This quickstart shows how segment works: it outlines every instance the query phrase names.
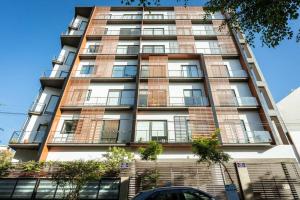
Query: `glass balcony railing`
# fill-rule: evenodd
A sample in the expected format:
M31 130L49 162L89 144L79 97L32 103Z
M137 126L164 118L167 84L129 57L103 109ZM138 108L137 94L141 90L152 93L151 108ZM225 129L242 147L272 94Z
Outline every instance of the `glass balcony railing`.
M31 113L42 114L44 110L46 105L45 103L33 102L29 109L30 114Z
M227 70L226 68L224 69L216 70L212 72L212 76L214 77L227 78L247 78L248 76L247 72L244 70Z
M52 60L53 63L62 65L64 63L65 57L66 56L55 56Z
M48 71L44 71L41 76L41 78L63 78L67 77L67 76L69 72L66 70L46 70Z
M91 97L88 97L84 98L75 98L75 100L70 100L64 103L63 106L98 106L117 107L122 107L133 106L134 104L135 98L133 97Z
M97 49L85 48L81 49L80 52L81 54L92 55L106 54L110 54L115 55L113 54L126 55L135 55L139 53L139 47L135 46L128 46L126 47L119 47L115 50L108 49L104 49L101 47Z
M148 69L142 69L140 73L140 77L143 78L160 77L178 78L199 78L204 76L202 70L196 69L198 70L173 70L169 69L166 73L167 74L162 73L160 68L157 65L157 69L150 70Z
M149 54L177 54L182 53L189 54L189 53L193 54L197 53L208 54L236 54L236 52L235 51L231 49L213 48L196 48L192 47L182 48L177 47L175 48L165 48L161 46L155 46L152 48L142 48L140 53Z
M175 137L175 133L173 130L169 130L157 129L154 128L153 130L143 130L137 129L136 131L136 135L135 142L138 143L146 143L150 141L156 141L162 143L191 143L192 141L191 132L188 131L188 130L184 133L180 133L180 135L176 136Z
M64 32L63 31L61 35L64 36L68 36L73 35L78 36L83 35L84 31L82 30L76 30L70 29L72 30L68 30Z
M185 14L187 13L169 14L143 14L145 15L139 14L130 14L118 15L108 14L102 15L104 14L99 14L94 17L94 19L98 19L115 20L142 20L140 19L149 20L168 20L183 19L200 20L204 20L204 19L208 20L212 19L212 16L204 13L195 12L197 13L193 13Z
M203 96L201 97L171 97L165 98L161 97L156 99L148 99L148 96L144 95L140 95L139 104L140 107L191 107L195 106L194 107L208 106L209 104L208 98Z
M219 105L222 106L226 106L231 107L229 106L238 107L251 107L255 106L255 107L259 105L255 97L235 97L230 95L230 96L225 95L221 95L217 98L219 98Z
M41 143L43 138L44 138L45 134L46 131L15 131L14 133L13 131L12 137L10 139L9 143L12 144L37 144Z
M119 144L117 143L124 144L130 142L129 140L120 140L119 137L121 135L130 135L130 132L122 131L113 132L113 131L108 134L105 132L93 132L80 133L85 135L87 137L77 137L76 135L76 131L67 132L63 131L58 131L54 132L50 132L50 136L49 141L48 143L53 144ZM110 135L109 137L102 135Z
M258 103L255 97L236 97L236 102L237 100L238 106L244 107L242 106L258 106Z

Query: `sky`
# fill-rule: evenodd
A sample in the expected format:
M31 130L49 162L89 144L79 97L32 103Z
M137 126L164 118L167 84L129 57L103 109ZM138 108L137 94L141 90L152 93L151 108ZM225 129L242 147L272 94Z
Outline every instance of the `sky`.
M0 14L1 21L0 38L0 42L2 46L0 49L0 58L2 62L0 65L0 74L2 75L0 79L0 144L7 144L7 143L14 130L20 130L27 116L21 113L26 113L37 95L40 87L39 78L43 72L52 68L51 59L60 53L60 34L66 30L67 26L71 21L74 15L74 10L75 6L82 6L107 5L114 6L121 5L121 0L14 0L1 0L0 4L2 8ZM296 43L295 40L283 41L280 46L273 49L266 46L262 47L259 39L256 39L255 44L254 53L275 100L277 102L287 95L294 89L300 86L300 43ZM161 0L162 5L181 5L175 0ZM189 5L201 5L201 0L190 0ZM292 24L293 28L300 29L300 22L299 20ZM4 112L13 112L17 114L8 114Z

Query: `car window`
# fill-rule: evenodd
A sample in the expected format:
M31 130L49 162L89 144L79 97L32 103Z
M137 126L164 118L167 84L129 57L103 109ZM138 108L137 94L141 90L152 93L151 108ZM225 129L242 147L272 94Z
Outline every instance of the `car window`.
M179 191L171 191L165 190L167 191L163 191L155 193L149 198L146 200L181 200L178 195L179 195Z
M185 199L183 200L211 200L212 198L203 193L199 192L195 190L186 190L182 191L183 193L183 195Z

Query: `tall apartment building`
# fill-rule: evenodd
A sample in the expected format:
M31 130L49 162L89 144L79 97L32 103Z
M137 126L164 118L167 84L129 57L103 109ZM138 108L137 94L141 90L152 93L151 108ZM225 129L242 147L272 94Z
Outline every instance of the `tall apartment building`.
M260 198L299 198L299 174L292 145L290 143L275 104L262 74L249 46L245 42L243 35L227 28L219 29L224 19L222 14L205 15L202 7L76 7L74 18L68 28L68 32L62 34L61 39L62 50L57 58L53 59L53 70L41 79L42 90L29 111L29 116L22 130L14 133L9 145L16 150L15 158L22 161L31 160L53 160L100 159L110 146L121 146L136 153L137 148L153 140L162 143L165 152L158 159L158 167L165 171L165 179L176 185L193 185L218 196L224 191L224 180L222 168L214 168L198 167L191 149L191 141L200 136L210 136L217 127L221 130L220 140L223 148L232 158L230 170L234 175L239 192L245 199ZM149 163L137 162L134 171L154 165ZM130 185L137 185L137 177L135 173L129 180ZM129 189L129 197L139 190Z

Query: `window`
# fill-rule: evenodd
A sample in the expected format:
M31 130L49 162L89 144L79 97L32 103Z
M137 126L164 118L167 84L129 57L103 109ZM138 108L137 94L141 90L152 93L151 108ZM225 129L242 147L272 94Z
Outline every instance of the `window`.
M111 106L128 105L133 105L134 101L134 90L109 90L108 95L107 101L107 105Z
M143 53L164 53L165 51L165 46L163 45L143 45Z
M185 190L184 192L183 190L183 195L185 200L211 200L212 198L205 194L201 192L194 190Z
M100 45L98 44L94 44L96 45L89 45L88 48L88 53L98 53L100 49Z
M72 51L69 52L64 64L70 66L72 65L75 55L75 52L70 52Z
M167 121L138 121L137 124L137 141L151 141L151 140L155 141L166 142L167 138Z
M124 14L123 17L123 19L141 19L141 15L137 14Z
M245 122L242 118L241 121L240 119L242 129L244 134L246 144L247 143L251 142L249 140L249 138L248 133Z
M48 124L40 124L37 130L37 132L33 140L34 143L38 143L42 142L42 140L45 134L48 127Z
M101 137L101 142L108 143L116 143L118 139L119 127L119 120L104 120L103 123Z
M115 179L102 179L100 183L100 186L98 195L98 199L104 200L108 200L110 199L114 200L115 199L119 199L119 193L120 185L120 181Z
M196 65L181 65L181 71L182 69L181 76L184 77L199 77L198 70Z
M180 195L180 190L169 190L171 191L166 190L164 191L157 192L150 196L151 197L146 199L148 200L180 200L182 199Z
M120 35L139 35L140 33L140 28L120 28Z
M235 91L234 89L220 89L218 90L217 91L219 103L221 106L237 106L238 104Z
M137 54L139 51L139 46L137 45L118 45L117 48L117 54Z
M123 66L115 65L113 68L112 77L135 77L136 75L136 66L134 65L127 65Z
M59 96L54 95L53 94L50 98L49 102L45 110L45 113L50 114L54 112L56 105L59 99Z
M89 74L93 74L94 70L94 65L82 65L80 72L80 74L88 75Z
M68 76L68 72L66 71L61 71L59 77L64 78Z
M144 34L147 35L164 35L164 28L144 28Z
M149 77L149 66L145 65L141 66L141 77Z
M87 22L85 21L81 21L81 23L79 27L79 31L84 31L87 25Z
M139 95L139 106L144 107L146 107L148 104L148 90L140 90Z
M86 100L89 101L91 97L92 90L90 89L88 90L87 91L87 95Z
M74 134L77 126L78 120L65 120L63 126L62 130L62 134Z
M186 89L182 92L184 93L184 98L185 106L196 106L203 105L202 92L202 90L200 89Z
M174 120L175 138L175 142L186 142L191 141L191 132L189 128L189 124L188 117L184 116L174 116Z
M220 50L221 52L220 48L219 43L216 41L209 41L209 46L211 55L212 54L220 54L221 53Z

